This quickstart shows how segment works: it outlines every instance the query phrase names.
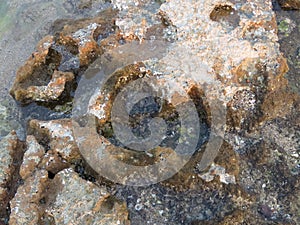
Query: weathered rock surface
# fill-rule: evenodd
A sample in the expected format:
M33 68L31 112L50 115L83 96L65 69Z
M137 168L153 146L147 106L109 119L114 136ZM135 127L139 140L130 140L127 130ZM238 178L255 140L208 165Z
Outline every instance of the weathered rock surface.
M92 183L84 180L76 173L71 169L65 169L57 174L53 180L50 180L46 171L42 170L35 171L30 177L25 180L23 185L20 186L14 198L11 202L11 212L9 224L13 225L18 224L77 224L130 224L128 218L128 212L124 203L111 196L105 187L99 187Z
M46 149L52 152L52 153L57 154L63 159L69 162L74 162L80 159L80 153L76 143L74 139L72 128L72 120L68 119L63 119L61 120L45 121L31 120L29 124L29 132L33 134L41 145L43 145L49 149Z
M220 97L220 102L228 107L225 138L213 163L205 169L200 165L208 139L203 138L203 144L188 163L175 176L160 183L146 187L136 187L113 185L101 177L101 182L110 187L117 188L114 195L109 194L108 189L95 184L99 182L98 178L91 179L94 183L82 179L78 176L91 175L86 166L79 165L82 159L73 134L71 120L44 121L32 120L29 125L29 135L27 141L28 148L20 172L24 182L11 202L12 207L11 224L18 224L18 220L25 224L39 223L52 224L98 224L128 224L128 213L133 224L299 224L299 155L299 96L287 90L287 81L284 76L289 68L279 49L277 30L284 35L296 29L296 24L292 21L277 28L275 17L270 0L240 1L185 1L173 0L167 1L113 0L112 4L120 10L118 15L114 14L104 18L90 19L57 21L53 27L52 46L45 45L41 52L35 55L36 59L29 59L27 71L37 77L39 73L33 71L48 71L34 92L44 96L47 101L59 98L61 91L68 92L63 82L54 79L56 89L52 99L48 93L54 73L65 74L72 71L74 77L81 75L90 64L105 51L116 47L126 40L138 38L141 42L147 39L153 40L157 37L154 31L163 20L164 29L158 29L168 39L173 41L173 45L168 47L167 55L159 61L149 61L123 68L112 74L114 78L103 93L97 93L89 112L98 117L97 131L99 136L91 136L86 139L93 152L95 138L111 153L111 158L133 165L144 166L165 158L163 157L173 150L161 147L155 151L139 154L123 148L114 135L110 122L110 110L116 95L120 89L149 70L158 76L165 84L172 81L189 92L198 108L198 113L207 124L212 123L210 109L206 102ZM166 110L157 115L165 118L172 117L172 110ZM32 66L39 57L42 67L36 68ZM117 164L112 172L119 176L121 172ZM83 3L82 8L89 8L90 3ZM120 29L116 32L114 25L115 20ZM48 87L39 92L41 86ZM23 102L30 102L34 99L27 99ZM50 63L42 63L46 58ZM96 156L92 159L99 163ZM109 159L106 165L111 166ZM199 101L202 96L206 100ZM128 211L123 203L127 203ZM75 170L69 168L75 165Z
M41 40L37 46L37 52L33 53L23 66L17 72L16 79L10 91L11 95L17 100L23 103L38 102L56 102L71 95L64 96L63 92L70 93L76 75L79 73L80 69L84 71L86 67L90 64L103 52L103 48L113 45L111 42L104 42L103 46L100 42L111 34L115 33L115 29L114 18L117 12L110 9L92 19L68 20L57 20L52 29L54 36L48 36ZM115 45L119 37L115 36Z
M45 211L46 217L50 218L52 217L55 224L109 224L130 224L128 218L128 212L124 203L117 200L112 196L110 195L105 187L98 187L94 184L90 182L87 182L79 177L78 174L70 169L66 169L57 174L53 180L49 188L49 205Z
M34 93L26 90L32 86L47 86L50 80L53 73L58 67L61 61L61 57L57 51L51 49L51 45L53 41L53 36L48 36L41 40L37 46L37 52L32 54L32 55L27 61L24 66L21 67L17 72L17 76L14 84L11 90L11 93L15 99L24 102L35 100Z
M22 159L24 148L24 143L19 140L15 132L11 132L11 133L1 140L0 145L0 224L4 224L5 217L6 217L9 211L9 207L8 203L13 196L15 192L19 182L20 176L19 178L18 172L20 165L19 163Z
M29 135L27 138L27 149L19 172L24 182L19 187L14 197L10 202L11 212L9 222L10 225L21 224L73 224L129 224L128 217L128 213L125 204L111 196L105 187L100 187L79 177L80 175L71 169L65 169L71 166L63 157L63 153L59 153L49 149L46 153L44 147L40 145L34 136ZM56 126L67 126L61 121L56 121ZM49 136L50 141L60 137L54 136ZM40 133L35 132L37 139L41 138ZM64 145L71 145L66 140ZM58 149L64 149L56 145L55 145ZM43 126L47 127L45 121ZM73 162L70 158L66 157L69 160ZM44 146L49 146L44 143ZM8 175L13 175L9 172Z
M288 9L300 9L300 1L298 0L278 0L278 1L281 6L282 7Z
M26 152L24 154L23 158L23 162L20 168L20 169L19 173L23 180L27 179L34 171L37 167L41 161L41 160L45 153L45 149L37 142L34 136L32 136L28 135L26 140L27 146Z
M11 225L26 224L30 225L37 224L41 224L41 219L43 215L43 209L40 202L45 196L45 192L47 185L48 179L48 175L47 171L43 170L39 170L32 173L31 176L24 180L24 184L19 187L16 194L11 202L11 211L9 223Z

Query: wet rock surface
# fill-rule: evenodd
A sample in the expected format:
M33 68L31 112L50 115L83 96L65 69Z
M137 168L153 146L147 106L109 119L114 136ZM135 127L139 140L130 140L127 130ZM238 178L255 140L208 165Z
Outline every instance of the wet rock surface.
M11 92L14 98L24 104L35 102L51 110L55 109L61 112L62 119L53 120L49 117L32 119L28 122L26 146L18 140L15 133L1 140L2 168L4 176L0 173L1 201L1 217L4 223L15 224L213 224L299 224L300 165L299 106L298 57L294 50L298 47L299 31L296 20L289 18L285 12L279 12L277 3L269 1L143 1L135 0L131 2L115 0L110 2L115 10L109 9L91 18L87 12L98 4L105 9L105 4L98 1L62 1L62 6L70 13L80 13L88 18L58 20L52 23L50 35L42 39L34 52L18 71ZM164 160L171 154L178 141L178 116L175 105L183 99L177 99L173 92L167 95L174 103L149 98L135 105L130 118L136 135L147 136L149 119L158 116L167 121L169 139L156 148L145 152L139 152L129 149L116 138L111 123L111 109L116 97L124 87L134 81L146 77L155 77L161 86L173 80L174 86L183 87L195 105L203 129L195 152L187 164L173 176L161 182L147 186L135 187L116 184L97 174L94 166L89 163L91 159L83 157L78 145L78 136L74 135L74 121L68 118L72 109L74 93L83 75L91 79L99 72L98 63L105 58L107 65L114 62L115 56L109 51L134 40L144 41L162 39L172 43L162 58L123 65L116 71L112 70L103 90L94 92L94 101L89 102L89 113L94 114L95 135L84 141L91 143L89 151L96 154L93 143L98 139L102 148L111 154L109 159L137 166L143 166ZM224 125L225 134L217 155L205 153L213 133L210 126L214 123L210 104L217 98L220 105L226 105L227 109ZM295 8L296 1L279 1L283 8ZM126 53L117 59L117 63L128 60L132 54L129 48ZM123 172L117 164L112 170L116 177L122 176ZM202 161L204 157L213 159L209 165L203 165ZM281 43L292 42L286 50L277 42ZM76 121L79 129L86 121ZM223 126L220 120L215 125Z

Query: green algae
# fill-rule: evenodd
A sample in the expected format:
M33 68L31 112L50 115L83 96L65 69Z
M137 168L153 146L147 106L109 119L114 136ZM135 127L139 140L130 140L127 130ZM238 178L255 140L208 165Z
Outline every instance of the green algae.
M286 36L287 37L291 31L290 30L290 24L289 20L283 20L279 22L278 27L279 32L283 33L285 37Z

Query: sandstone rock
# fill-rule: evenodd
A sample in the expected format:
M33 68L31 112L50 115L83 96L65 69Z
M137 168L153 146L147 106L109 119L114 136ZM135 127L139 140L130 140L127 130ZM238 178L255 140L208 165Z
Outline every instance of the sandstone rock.
M145 0L147 1L136 0L124 3L124 1L120 0L113 0L112 2L119 11L119 15L116 21L116 25L120 28L123 36L130 38L134 37L138 37L139 40L143 40L145 37L148 29L150 29L153 25L161 23L160 19L158 15L160 5L158 1Z
M95 115L99 121L100 126L105 123L109 120L112 106L114 102L116 96L124 86L134 80L136 80L141 77L145 76L146 73L141 73L140 68L144 67L144 63L138 63L136 64L132 64L118 70L111 75L110 74L110 78L100 92L101 93L94 93L91 102L89 103L89 107L88 112ZM106 98L109 97L109 99Z
M70 163L67 162L59 153L52 150L49 150L43 157L39 165L38 166L39 168L47 170L51 175L52 176L53 176L60 171L66 168L70 167Z
M289 121L285 118L277 118L276 120L272 120L266 123L263 127L262 132L262 136L266 141L269 144L274 146L273 155L274 153L274 158L281 157L286 163L288 168L292 174L296 176L300 174L300 152L299 133L300 125L299 121L295 118L289 118Z
M275 15L272 11L272 6L271 2L256 1L253 6L248 2L243 2L238 4L214 1L188 2L190 3L180 4L176 1L171 1L161 5L161 9L171 21L173 25L177 27L177 48L173 48L173 53L170 52L168 56L162 59L163 72L167 71L174 76L178 77L178 80L183 83L186 77L191 77L204 83L206 78L201 78L201 67L197 66L196 60L208 66L208 74L212 80L212 86L217 85L217 80L222 81L217 90L207 88L206 95L210 95L210 92L217 92L217 95L229 108L231 103L229 103L237 92L243 89L253 92L257 99L255 103L254 111L244 114L240 119L251 121L251 117L261 117L266 111L262 112L259 108L266 92L271 92L285 87L287 82L284 76L288 69L287 63L280 52L279 48ZM234 24L227 19L226 8L230 11L234 12L233 17L236 13L239 17L239 23ZM191 8L202 9L201 13L193 13L193 17L185 15ZM257 10L263 13L256 14L252 12ZM225 94L224 98L222 98L222 88ZM158 65L157 70L161 69ZM241 123L237 121L233 123Z
M22 96L27 99L27 98L31 98L35 101L42 102L53 101L57 100L65 89L66 85L67 82L71 82L74 78L74 74L70 72L66 72L54 71L54 72L50 81L47 86L32 86L28 87L27 92L28 93L22 93Z
M203 97L210 100L221 97L220 105L228 106L227 131L230 145L224 142L208 171L202 172L203 168L200 164L206 145L195 153L189 163L173 177L159 184L148 187L119 187L118 197L125 200L130 210L130 218L137 224L242 224L262 224L267 223L298 224L299 204L299 179L298 122L291 123L287 122L298 107L295 103L297 96L286 92L286 82L284 75L288 68L285 60L280 53L276 35L277 29L271 1L187 1L171 0L162 2L160 9L163 19L174 28L168 27L163 31L176 42L168 50L168 55L157 64L148 61L139 68L126 67L116 72L124 71L129 68L128 72L115 77L102 93L96 93L94 105L88 109L98 117L98 136L88 136L85 141L89 142L91 157L96 163L100 163L96 156L97 150L93 144L95 140L101 143L100 149L109 151L111 158L133 165L142 166L159 161L174 150L163 147L141 154L125 149L114 139L110 120L110 109L113 104L116 89L121 88L136 78L149 67L164 80L163 84L173 81L190 94L195 86L201 93L195 94L193 100L199 107L198 113L204 113L202 120L211 124L210 108L208 104L197 99ZM128 223L128 212L123 203L118 201L103 188L81 179L72 169L62 170L81 158L71 131L72 124L65 120L47 122L34 120L30 124L30 131L47 152L43 157L32 177L26 174L25 184L20 187L16 200L21 196L35 203L39 199L38 207L32 203L22 207L34 223L56 224L96 224L100 222L109 224ZM80 66L86 67L105 50L118 46L119 34L109 35L110 29L104 31L95 39L98 27L89 20L76 21L80 25L72 30L73 22L63 21L55 36L54 50L61 54L63 62L57 70L77 70ZM117 19L122 35L128 35L128 39L137 36L142 40L146 37L155 38L155 35L147 36L147 31L151 30L151 26L159 20L153 13L159 11L156 4L148 10L152 1L129 1L113 0L112 2L121 12ZM47 190L46 195L42 191L26 196L24 191L31 191L28 185L29 180L40 190ZM41 185L36 185L46 170L50 179L42 182L49 184L46 189ZM172 110L167 110L158 115L165 118L171 115ZM13 207L12 222L23 216L16 213ZM118 164L115 164L113 173L120 175ZM68 60L79 59L73 68ZM206 71L200 70L198 62L203 62ZM58 45L64 45L64 50L59 49ZM201 92L205 85L207 93ZM61 53L67 50L71 55ZM113 166L108 159L107 166ZM212 179L217 175L220 179Z
M228 123L231 125L229 129L236 130L234 131L250 130L254 126L261 114L259 111L258 106L260 102L259 101L256 94L249 90L245 89L243 90L237 91L235 95L233 97L232 101L229 102L228 107L227 115L228 119Z
M23 162L20 168L20 176L21 176L23 180L25 180L35 172L35 170L44 170L50 172L53 176L60 171L70 166L70 164L64 159L62 157L58 152L52 150L48 150L46 154L45 149L45 148L39 144L34 136L28 134L27 139L27 149L25 153L23 158Z
M132 219L138 223L158 223L164 220L164 224L239 224L243 223L256 224L270 223L297 224L299 220L296 215L299 207L299 199L296 195L299 191L299 183L297 166L299 161L296 141L298 127L295 123L289 124L290 118L297 117L298 113L293 112L297 107L297 94L291 94L286 90L287 82L284 76L288 69L287 62L283 57L279 49L276 20L271 1L188 1L170 0L163 3L160 8L164 16L176 29L173 33L176 38L174 45L169 48L168 55L150 68L164 79L175 80L182 86L191 86L190 77L200 81L197 86L207 85L205 81L211 78L208 83L219 87L215 89L208 87L205 98L220 98L229 109L229 119L226 124L233 148L229 146L231 155L221 147L217 159L225 170L217 171L212 170L208 173L230 174L235 176L235 184L220 184L214 180L210 182L202 182L192 169L201 159L201 154L195 154L192 160L175 176L163 183L176 190L182 188L188 190L184 195L189 195L193 190L201 196L190 201L187 207L204 198L206 191L211 192L209 200L205 203L216 205L218 196L227 202L220 211L201 208L201 213L192 214L199 209L195 206L191 212L185 211L184 203L172 202L172 197L179 199L179 191L172 194L158 185L153 187L137 189L133 188L126 188L120 195L130 192L127 198L131 211ZM127 3L116 0L112 3L122 11L121 15L128 13L128 17L124 16L118 18L117 22L124 33L143 31L147 29L148 24L140 22L138 30L136 24L127 22L139 4L144 5L138 0ZM290 45L292 50L287 52L287 56L296 51L298 41L292 40ZM201 76L202 72L199 61L208 66L206 77ZM135 20L142 20L145 15L135 13ZM291 22L291 27L296 31L297 23ZM151 203L156 206L159 210L153 209ZM297 71L291 75L296 78ZM231 165L235 168L228 172ZM170 28L164 32L173 32ZM226 196L231 196L229 200L225 200ZM229 201L233 201L232 208ZM227 207L232 209L226 212Z
M10 203L11 207L11 212L9 222L10 225L23 224L47 224L51 222L58 224L120 224L130 224L128 218L128 213L125 204L111 196L105 187L99 187L92 183L81 178L71 169L65 169L53 176L49 176L49 171L42 168L37 168L25 178L23 185L19 186L16 194ZM52 163L55 164L54 159Z

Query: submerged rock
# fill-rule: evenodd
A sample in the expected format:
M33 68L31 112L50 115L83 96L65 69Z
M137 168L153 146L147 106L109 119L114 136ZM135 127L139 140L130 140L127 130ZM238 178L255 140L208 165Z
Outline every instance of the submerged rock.
M15 130L18 136L21 140L25 140L24 127L21 126L21 115L17 107L16 103L10 96L0 97L0 140L6 136L13 130Z

